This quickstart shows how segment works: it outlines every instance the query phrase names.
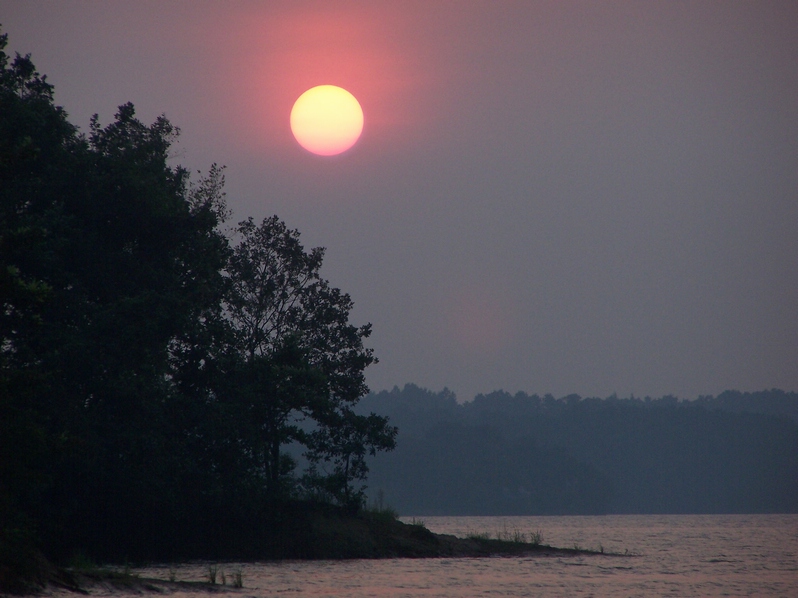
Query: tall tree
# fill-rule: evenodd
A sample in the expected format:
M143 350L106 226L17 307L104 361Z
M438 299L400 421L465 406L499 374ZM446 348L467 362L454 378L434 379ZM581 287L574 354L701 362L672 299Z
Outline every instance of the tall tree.
M225 299L225 314L230 326L229 354L237 364L236 379L247 371L249 378L260 375L260 383L238 385L240 398L247 388L247 404L242 414L260 414L254 419L265 441L261 449L270 486L275 488L282 465L281 445L297 441L305 446L308 458L315 464L342 460L344 475L336 468L327 481L338 480L334 495L344 503L353 500L351 481L364 478L367 468L360 456L365 450L388 450L394 447L396 430L388 425L386 418L357 416L351 409L367 391L363 369L375 361L372 350L362 344L372 331L369 323L358 328L348 322L353 303L348 295L331 286L319 273L325 251L321 247L305 252L296 230L292 230L274 215L257 226L251 218L241 223L235 231L241 241L234 247L226 269L228 288Z
M224 537L233 543L241 530L267 530L270 521L264 496L284 496L293 465L284 448L293 442L303 445L316 472L331 468L323 482L339 501L355 504L362 494L351 485L366 474L364 455L393 447L396 431L384 418L356 416L351 409L367 391L363 370L375 359L364 343L371 327L350 325L351 299L318 276L324 250L303 251L296 232L274 217L257 226L249 219L235 230L241 241L233 248L219 227L226 217L223 170L215 166L195 185L184 168L171 165L170 150L180 132L163 115L148 126L137 118L132 104L121 105L112 122L103 127L95 115L87 136L80 133L54 103L52 88L27 57L5 55L6 36L0 38L0 558L15 553L5 538L27 536L35 527L50 556L67 557L77 550L100 559L198 557Z
M20 540L25 544L34 525L30 505L38 503L50 477L47 465L58 438L47 434L54 417L44 399L45 391L52 385L31 338L42 333L48 306L53 302L55 288L46 273L56 246L52 233L59 209L52 200L68 182L68 174L75 165L74 154L81 150L81 142L63 110L53 105L53 88L36 70L29 56L17 56L12 60L5 52L7 34L0 36L0 558L17 556Z
M227 242L217 226L225 216L220 170L215 168L199 185L191 186L186 169L169 165L169 150L179 131L163 116L148 126L137 119L132 104L121 105L113 123L103 128L94 117L88 137L81 135L53 100L53 90L27 56L10 59L3 51L7 37L0 37L0 365L0 452L3 458L1 488L12 488L1 501L14 503L26 516L38 519L40 532L66 552L76 543L109 545L108 536L155 527L169 508L176 508L175 473L185 464L177 462L180 420L169 414L174 397L168 361L171 341L191 328L204 311L218 301Z

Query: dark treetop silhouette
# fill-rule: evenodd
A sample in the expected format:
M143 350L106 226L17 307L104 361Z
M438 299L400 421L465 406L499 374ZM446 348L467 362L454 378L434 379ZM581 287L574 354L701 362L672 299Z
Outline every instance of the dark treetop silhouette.
M121 105L113 122L104 128L94 116L88 136L81 135L53 100L53 88L35 69L29 57L8 57L5 36L0 39L0 462L0 525L3 557L15 558L38 544L50 558L63 559L80 552L97 559L152 559L225 556L266 556L279 550L279 527L300 500L321 501L356 511L362 504L367 455L394 447L396 431L382 416L354 414L352 408L367 391L362 372L375 358L363 344L371 327L350 325L351 299L319 276L324 250L304 251L297 234L274 216L257 225L248 219L235 228L236 244L219 231L226 214L222 169L215 166L195 184L186 170L169 164L169 150L179 131L163 116L148 126L137 120L132 104ZM283 449L289 443L306 456L307 469L300 473Z

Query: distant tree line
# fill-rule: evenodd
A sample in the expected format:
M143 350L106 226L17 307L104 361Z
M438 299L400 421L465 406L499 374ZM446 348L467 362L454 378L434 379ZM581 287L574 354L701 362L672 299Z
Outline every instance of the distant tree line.
M394 448L396 431L384 417L353 411L367 391L363 370L376 359L364 344L371 327L350 324L351 299L319 275L324 249L304 250L298 235L275 216L258 223L249 218L232 229L233 241L220 230L227 216L222 169L214 165L205 177L193 183L186 169L170 165L170 148L179 132L164 116L147 126L137 119L132 104L122 105L111 124L102 127L95 115L87 135L81 134L53 100L53 87L35 69L30 57L6 55L7 35L0 36L0 454L0 564L16 557L22 547L42 546L48 556L64 560L79 552L99 560L268 556L272 532L299 499L357 510L363 503L367 455ZM299 472L286 447L302 453L307 468Z
M671 396L659 398L582 398L576 394L561 398L500 392L483 395L461 404L450 391L433 392L413 385L368 395L359 407L390 417L401 431L397 451L375 458L370 477L370 489L382 492L386 501L404 515L502 515L636 513L737 513L798 512L798 393L773 390L751 393L732 391L687 402Z

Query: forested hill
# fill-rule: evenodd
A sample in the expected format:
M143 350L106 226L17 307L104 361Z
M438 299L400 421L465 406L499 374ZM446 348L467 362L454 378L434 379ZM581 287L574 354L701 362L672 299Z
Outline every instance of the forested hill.
M751 393L731 391L686 402L670 396L657 399L555 397L497 392L460 404L450 391L433 392L411 385L366 396L360 408L387 416L400 430L397 450L374 459L369 483L373 497L381 491L385 501L406 515L459 514L536 514L798 512L798 394L774 390Z
M716 397L710 396L699 397L693 404L697 406L701 406L709 410L716 410L740 413L756 413L772 415L787 415L798 423L798 393L789 393L776 389L767 391L753 392L725 391Z

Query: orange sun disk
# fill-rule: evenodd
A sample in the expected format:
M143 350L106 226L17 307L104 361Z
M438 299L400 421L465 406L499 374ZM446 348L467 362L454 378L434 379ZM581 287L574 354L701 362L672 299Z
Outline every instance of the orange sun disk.
M362 110L356 98L350 93L342 88L331 85L320 85L312 88L303 93L295 102L290 115L290 126L295 138L302 147L315 154L325 156L337 155L351 148L358 140L362 132L364 119Z

